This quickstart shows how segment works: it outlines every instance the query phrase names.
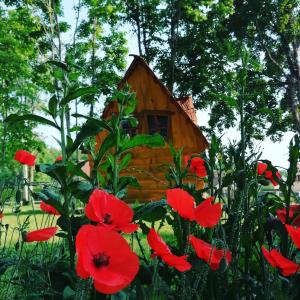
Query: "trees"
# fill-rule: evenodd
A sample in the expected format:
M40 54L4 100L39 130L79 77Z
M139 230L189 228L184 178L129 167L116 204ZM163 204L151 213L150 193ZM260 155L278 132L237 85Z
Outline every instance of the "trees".
M34 151L41 151L45 146L43 143L32 130L34 126L32 123L25 126L18 124L8 128L3 121L10 113L17 113L21 114L33 112L42 104L38 99L39 87L36 81L35 66L35 61L38 56L37 41L38 37L39 25L36 20L27 8L19 8L10 10L0 9L0 115L1 123L0 127L1 147L1 166L12 166L11 160L16 150L23 147L30 148Z

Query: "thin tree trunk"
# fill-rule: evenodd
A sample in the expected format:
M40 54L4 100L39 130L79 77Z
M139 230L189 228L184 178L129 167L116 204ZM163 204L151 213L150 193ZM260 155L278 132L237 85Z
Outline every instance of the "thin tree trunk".
M29 202L29 195L28 178L28 167L27 165L23 165L23 176L25 184L24 183L23 192L23 199L22 197L23 203L24 203L28 204Z
M97 18L95 17L93 21L93 28L92 45L92 81L92 85L95 85L96 67L95 61L96 57L96 45L95 47L96 39L97 22ZM94 103L92 102L90 106L90 116L93 117L94 111Z

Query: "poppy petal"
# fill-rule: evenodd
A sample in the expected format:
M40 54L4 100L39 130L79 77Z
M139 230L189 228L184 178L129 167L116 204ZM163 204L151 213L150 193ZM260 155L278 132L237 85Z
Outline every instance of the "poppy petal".
M131 223L133 218L133 211L131 207L127 204L116 197L102 190L95 189L91 195L88 203L85 208L85 212L87 217L91 220L98 223L99 226L103 226L109 228L113 230L118 231L122 230L126 233L131 233L136 230L137 230L138 226Z
M120 229L122 232L130 234L128 233L132 233L136 231L139 227L139 225L137 224L127 223L129 224L120 225L118 229Z
M179 188L174 188L176 189L169 189L166 191L167 199L167 203L183 218L192 221L195 219L194 213L194 209L195 205L194 199L189 193L184 190Z
M92 277L94 281L94 285L97 290L102 293L107 294L115 293L128 286L135 277L139 268L139 263L137 255L133 252L125 239L121 235L114 231L103 226L83 225L79 230L76 239L76 251L78 255L78 258L76 270L78 275L82 278Z
M221 261L224 257L227 264L230 264L231 260L231 253L229 250L217 249L210 244L206 242L191 235L190 234L189 239L189 240L193 247L195 251L197 256L205 261L205 262L209 264L210 268L215 271L219 268Z
M154 228L151 228L147 236L147 240L150 247L151 247L154 252L155 253L151 255L151 258L154 258L155 256L159 256L165 263L181 272L188 271L191 267L190 263L186 261L187 257L188 256L177 256L173 254L168 246L163 240L160 235L156 232Z
M272 267L276 267L277 265L270 253L263 245L261 248L261 249L264 256L269 263Z
M33 231L26 233L25 242L45 241L46 241L53 237L58 229L58 227L48 227L50 228L45 228Z
M34 166L35 162L36 156L35 156L28 152L24 150L17 150L15 154L14 159L22 164L30 166Z
M188 261L187 263L187 255L183 256L177 256L172 254L168 254L161 257L164 262L170 266L175 268L176 269L181 272L184 272L190 270L192 266L191 265Z
M297 247L299 250L300 248L300 228L294 228L293 226L286 224L285 225L285 226L289 234L289 235L294 243Z
M40 205L40 209L50 214L55 215L60 215L60 213L52 206L48 204L47 204L43 201L41 201Z
M222 207L220 203L212 204L212 202L214 199L214 197L210 197L206 199L195 208L195 221L200 225L203 227L214 227L219 221L221 217L222 213Z
M171 254L171 252L168 246L162 239L160 235L156 232L154 228L151 228L147 236L147 240L149 245L152 249L156 255L161 256L169 254Z
M299 271L299 265L281 255L282 254L275 249L273 249L269 252L264 248L266 247L262 246L262 251L265 257L272 267L276 267L279 268L281 274L285 276L290 276L294 274Z
M257 170L258 175L262 175L266 170L267 168L267 164L259 162L258 161Z

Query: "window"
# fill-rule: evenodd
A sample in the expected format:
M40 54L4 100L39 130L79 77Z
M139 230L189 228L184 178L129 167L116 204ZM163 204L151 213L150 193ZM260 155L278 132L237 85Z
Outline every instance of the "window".
M159 133L162 136L167 139L168 138L170 137L169 120L169 116L167 115L162 115L156 114L158 115L151 114L147 114L148 133L151 134Z
M296 181L299 181L300 183L300 175L297 175Z
M121 124L121 126L125 133L132 137L136 135L137 133L137 127L132 127L132 126L128 120L123 120Z

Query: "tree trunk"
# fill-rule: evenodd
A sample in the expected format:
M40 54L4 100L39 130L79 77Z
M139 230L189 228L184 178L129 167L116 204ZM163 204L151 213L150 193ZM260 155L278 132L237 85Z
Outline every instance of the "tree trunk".
M23 178L25 183L23 189L23 194L22 201L23 199L23 204L28 204L29 202L29 193L28 180L29 182L28 173L28 167L27 165L23 165Z

